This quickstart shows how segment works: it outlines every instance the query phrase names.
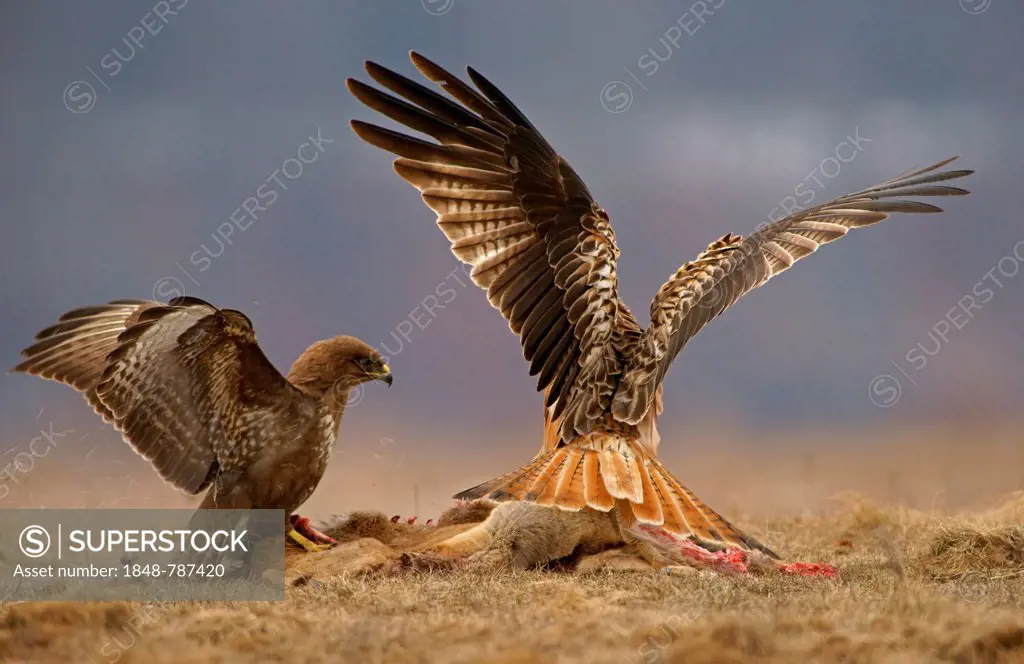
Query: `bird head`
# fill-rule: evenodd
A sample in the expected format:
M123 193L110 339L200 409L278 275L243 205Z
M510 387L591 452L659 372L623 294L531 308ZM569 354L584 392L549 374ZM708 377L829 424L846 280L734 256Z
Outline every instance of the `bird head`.
M291 368L288 378L291 382L305 391L320 395L345 392L364 382L379 380L391 385L393 378L389 367L378 351L361 340L350 336L339 336L316 342L300 355Z

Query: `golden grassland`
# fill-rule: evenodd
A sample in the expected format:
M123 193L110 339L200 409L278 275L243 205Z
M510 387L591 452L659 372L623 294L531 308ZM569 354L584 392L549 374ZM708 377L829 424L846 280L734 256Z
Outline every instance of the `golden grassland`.
M397 571L379 564L384 545L364 539L345 543L335 551L351 565L291 584L284 603L21 603L0 607L0 657L5 661L128 662L467 662L1024 662L1024 491L990 508L959 516L875 506L849 495L822 516L788 518L777 523L774 544L791 559L828 561L841 567L839 581L776 575L726 576L705 571L667 573L640 569L607 569L599 558L551 570L482 572L472 571Z
M729 576L706 571L659 572L608 553L541 570L412 570L395 565L396 551L372 539L352 539L331 552L336 565L296 576L306 554L290 553L290 584L285 602L239 603L0 603L0 661L153 664L164 662L495 662L501 664L540 662L1024 662L1024 471L1024 447L1016 426L968 439L968 431L936 430L871 438L858 447L830 435L829 448L815 435L778 441L760 441L746 453L669 457L668 465L712 505L791 560L829 562L841 570L837 580L776 575ZM404 489L400 500L387 484L378 495L357 471L363 461L354 452L337 472L353 481L328 484L304 511L323 518L337 505L411 512L411 480L434 472L429 463L408 462L412 475L391 478ZM42 463L3 506L92 506L101 489L87 486L93 498L76 499L84 479ZM442 511L433 507L468 478L457 477L431 497L429 484L423 487L421 520ZM364 531L401 550L403 534L411 538L427 529ZM154 507L162 490L157 484L141 492ZM484 476L490 471L452 467L448 473ZM708 483L707 477L728 477L730 482Z

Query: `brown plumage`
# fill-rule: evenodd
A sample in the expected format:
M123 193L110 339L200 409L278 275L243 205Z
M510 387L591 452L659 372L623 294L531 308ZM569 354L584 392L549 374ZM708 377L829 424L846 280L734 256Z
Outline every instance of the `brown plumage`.
M941 170L951 159L797 213L763 227L748 237L727 234L677 271L659 291L651 306L651 325L644 331L618 295L616 265L619 252L607 213L595 202L580 177L501 91L471 67L466 71L475 88L415 52L411 61L425 78L439 85L448 97L372 62L365 64L369 75L392 95L350 78L347 87L363 103L395 121L435 139L432 143L358 120L351 125L362 139L400 157L393 164L398 174L419 189L458 258L473 266L472 278L509 322L546 397L543 451L528 466L457 495L458 499L485 496L530 500L571 510L585 507L606 511L623 502L629 506L621 518L664 527L674 533L768 551L726 521L675 480L656 459L662 384L669 365L689 339L742 296L818 248L853 229L877 223L893 212L934 213L940 208L902 197L964 195L968 191L935 183L967 176L971 170Z
M104 420L112 424L141 456L149 460L163 479L191 495L207 491L201 508L282 509L289 515L311 495L325 471L351 388L375 378L391 383L390 371L377 352L357 338L342 336L317 342L301 354L285 379L269 362L257 344L251 321L239 311L217 308L195 297L178 297L165 306L153 301L123 300L72 310L37 335L35 343L21 352L25 359L13 369L68 384L82 393Z

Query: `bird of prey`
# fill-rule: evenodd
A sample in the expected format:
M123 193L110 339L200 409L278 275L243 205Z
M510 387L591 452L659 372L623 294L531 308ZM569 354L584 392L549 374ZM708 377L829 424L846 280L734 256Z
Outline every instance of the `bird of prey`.
M607 213L596 203L584 182L504 93L472 67L467 69L472 86L416 52L410 54L413 65L448 96L372 62L365 63L369 76L387 92L350 78L346 86L361 102L397 122L435 140L425 140L356 120L351 123L357 136L398 156L394 170L421 192L457 257L472 266L471 277L508 321L544 394L544 437L541 452L525 467L458 494L456 498L518 499L569 509L615 510L626 529L646 525L689 539L774 554L709 508L666 470L656 456L660 439L654 422L662 410L662 383L673 359L693 336L745 294L847 232L881 222L892 212L933 213L941 209L906 197L963 195L965 189L935 184L969 175L968 170L943 170L950 159L774 221L745 237L727 233L675 272L659 290L650 307L650 323L645 330L618 296L616 262L620 252Z
M326 468L351 389L372 379L392 383L391 371L376 351L355 337L341 336L316 342L298 357L286 378L277 371L258 346L251 321L241 311L218 308L195 297L177 297L164 306L156 301L122 300L68 311L56 323L38 333L34 344L21 352L25 359L13 369L67 384L81 392L101 417L120 431L136 452L150 461L163 480L192 495L207 491L199 509L284 509L288 537L307 550L319 550L334 542L314 529L307 519L292 513L311 496Z

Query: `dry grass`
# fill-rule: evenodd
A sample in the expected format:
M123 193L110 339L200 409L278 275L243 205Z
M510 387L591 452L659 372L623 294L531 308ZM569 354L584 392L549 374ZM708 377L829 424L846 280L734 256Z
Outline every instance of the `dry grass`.
M842 498L823 514L773 522L767 540L791 559L822 560L838 565L843 573L838 581L779 576L727 577L710 573L670 574L642 570L602 569L600 559L586 571L420 572L360 574L354 571L394 555L386 546L357 536L373 535L399 542L385 519L371 532L352 533L342 555L346 563L290 588L283 603L124 604L25 603L0 607L0 658L4 661L123 662L129 664L196 662L522 662L1024 662L1024 494L1016 494L994 508L958 516L873 505L852 495Z

